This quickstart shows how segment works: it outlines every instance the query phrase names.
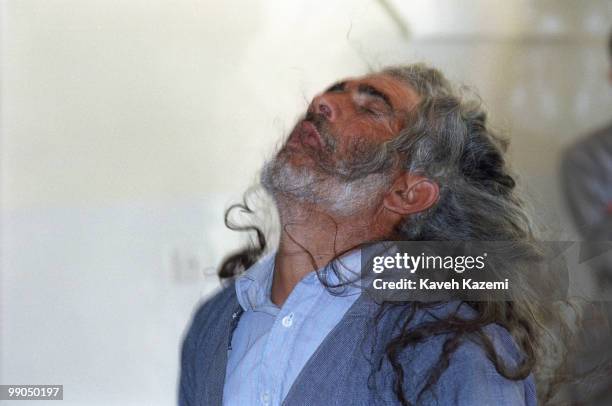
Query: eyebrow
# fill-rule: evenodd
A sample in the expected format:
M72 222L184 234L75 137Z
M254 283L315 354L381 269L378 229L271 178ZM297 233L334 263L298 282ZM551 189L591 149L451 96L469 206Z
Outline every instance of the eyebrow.
M384 93L373 86L366 84L360 84L358 87L358 92L364 94L378 98L384 102L390 110L393 110L393 107L388 96Z
M359 93L378 98L385 103L387 107L391 110L393 110L393 105L392 105L389 97L384 93L373 86L368 84L360 84L357 89ZM324 93L331 92L340 91L344 91L346 87L346 81L342 81L336 83L327 89Z

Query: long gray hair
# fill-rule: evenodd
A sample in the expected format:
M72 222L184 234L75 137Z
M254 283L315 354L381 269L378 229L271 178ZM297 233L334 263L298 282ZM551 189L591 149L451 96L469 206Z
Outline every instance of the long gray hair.
M515 176L511 173L505 160L508 142L494 133L488 122L487 114L478 98L466 98L437 70L422 64L384 68L381 72L407 84L417 92L421 99L417 108L410 113L409 124L399 135L385 145L380 153L380 157L393 155L405 171L420 174L436 182L440 188L439 201L430 210L409 216L397 227L395 239L415 241L507 241L505 249L513 254L502 257L514 259L511 264L502 264L500 268L513 267L512 273L520 278L521 290L509 301L488 300L468 303L479 314L475 319L466 321L448 341L461 340L461 329L476 331L490 323L502 325L514 336L524 357L521 365L512 369L501 363L486 335L479 334L483 346L500 374L510 379L523 379L530 373L535 374L542 403L550 399L560 383L568 346L572 336L557 307L562 302L552 303L541 300L540 284L533 284L533 269L528 269L538 261L546 261L529 209L516 188ZM395 354L412 343L410 337L399 337L389 343L387 353ZM440 368L432 373L430 382L435 382L451 354L443 354L438 364ZM409 333L415 339L423 333L417 330ZM369 164L379 168L384 166L372 160ZM397 373L401 375L401 365L394 364ZM528 273L531 281L527 282Z

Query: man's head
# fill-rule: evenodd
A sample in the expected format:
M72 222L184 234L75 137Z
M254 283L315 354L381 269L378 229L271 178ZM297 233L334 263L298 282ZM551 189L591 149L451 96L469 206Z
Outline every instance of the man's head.
M420 102L420 97L408 83L383 71L356 78L348 78L337 82L313 98L304 117L299 121L274 159L265 165L262 175L262 183L275 197L292 199L297 203L310 203L335 216L349 216L370 208L378 203L380 199L390 188L398 173L385 148L388 142L396 138L407 125L411 113ZM435 184L432 187L429 206L436 200Z
M387 68L362 77L339 81L313 99L304 118L300 120L277 155L263 167L262 184L276 199L294 204L309 204L335 217L376 216L392 226L404 238L439 238L451 233L450 238L482 238L499 231L500 220L486 215L495 207L510 213L506 226L511 230L523 220L514 216L513 178L507 173L503 153L506 145L488 129L486 114L478 102L466 101L450 84L439 71L421 64Z

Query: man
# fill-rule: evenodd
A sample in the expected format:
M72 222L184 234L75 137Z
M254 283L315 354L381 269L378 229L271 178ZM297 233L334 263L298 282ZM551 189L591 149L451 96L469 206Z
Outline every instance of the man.
M586 241L612 241L612 122L604 127L572 144L565 152L562 161L562 183L568 207L576 227ZM593 262L596 271L599 284L609 287L612 283L612 255L607 254ZM609 69L608 79L612 83L612 31L608 39L608 55L611 65Z
M585 252L589 258L588 265L593 272L595 285L604 292L609 292L612 287L612 251L601 251L601 242L612 242L612 122L604 127L570 145L564 152L561 163L561 179L567 205L576 228L585 242ZM606 363L612 366L612 355L610 351L612 343L612 302L608 301L592 302L583 309L584 326L574 368L578 374L588 377L573 388L573 402L595 405L609 405L612 401L612 377L608 374L598 373ZM612 83L612 31L608 39L609 74L607 79ZM587 248L594 248L591 254Z
M180 405L366 405L383 404L536 405L534 380L532 375L539 346L535 312L525 301L424 303L416 302L377 303L353 285L343 284L347 274L359 273L361 245L373 240L516 240L517 254L532 254L530 223L514 190L515 183L504 164L504 144L488 130L486 115L477 103L462 101L439 71L419 64L389 68L362 77L343 79L314 98L276 156L264 166L260 181L277 205L281 226L280 241L275 252L262 256L267 241L256 227L235 227L242 230L257 230L259 245L230 256L221 267L220 276L231 280L228 286L199 308L185 337L182 353L179 399Z

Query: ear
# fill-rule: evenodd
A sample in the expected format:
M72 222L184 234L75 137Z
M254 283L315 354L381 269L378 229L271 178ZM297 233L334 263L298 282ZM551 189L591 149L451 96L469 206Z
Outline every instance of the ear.
M396 179L393 183L389 191L383 200L384 207L389 210L400 215L406 215L420 212L426 210L436 203L439 197L439 188L437 184L426 177L403 172Z

